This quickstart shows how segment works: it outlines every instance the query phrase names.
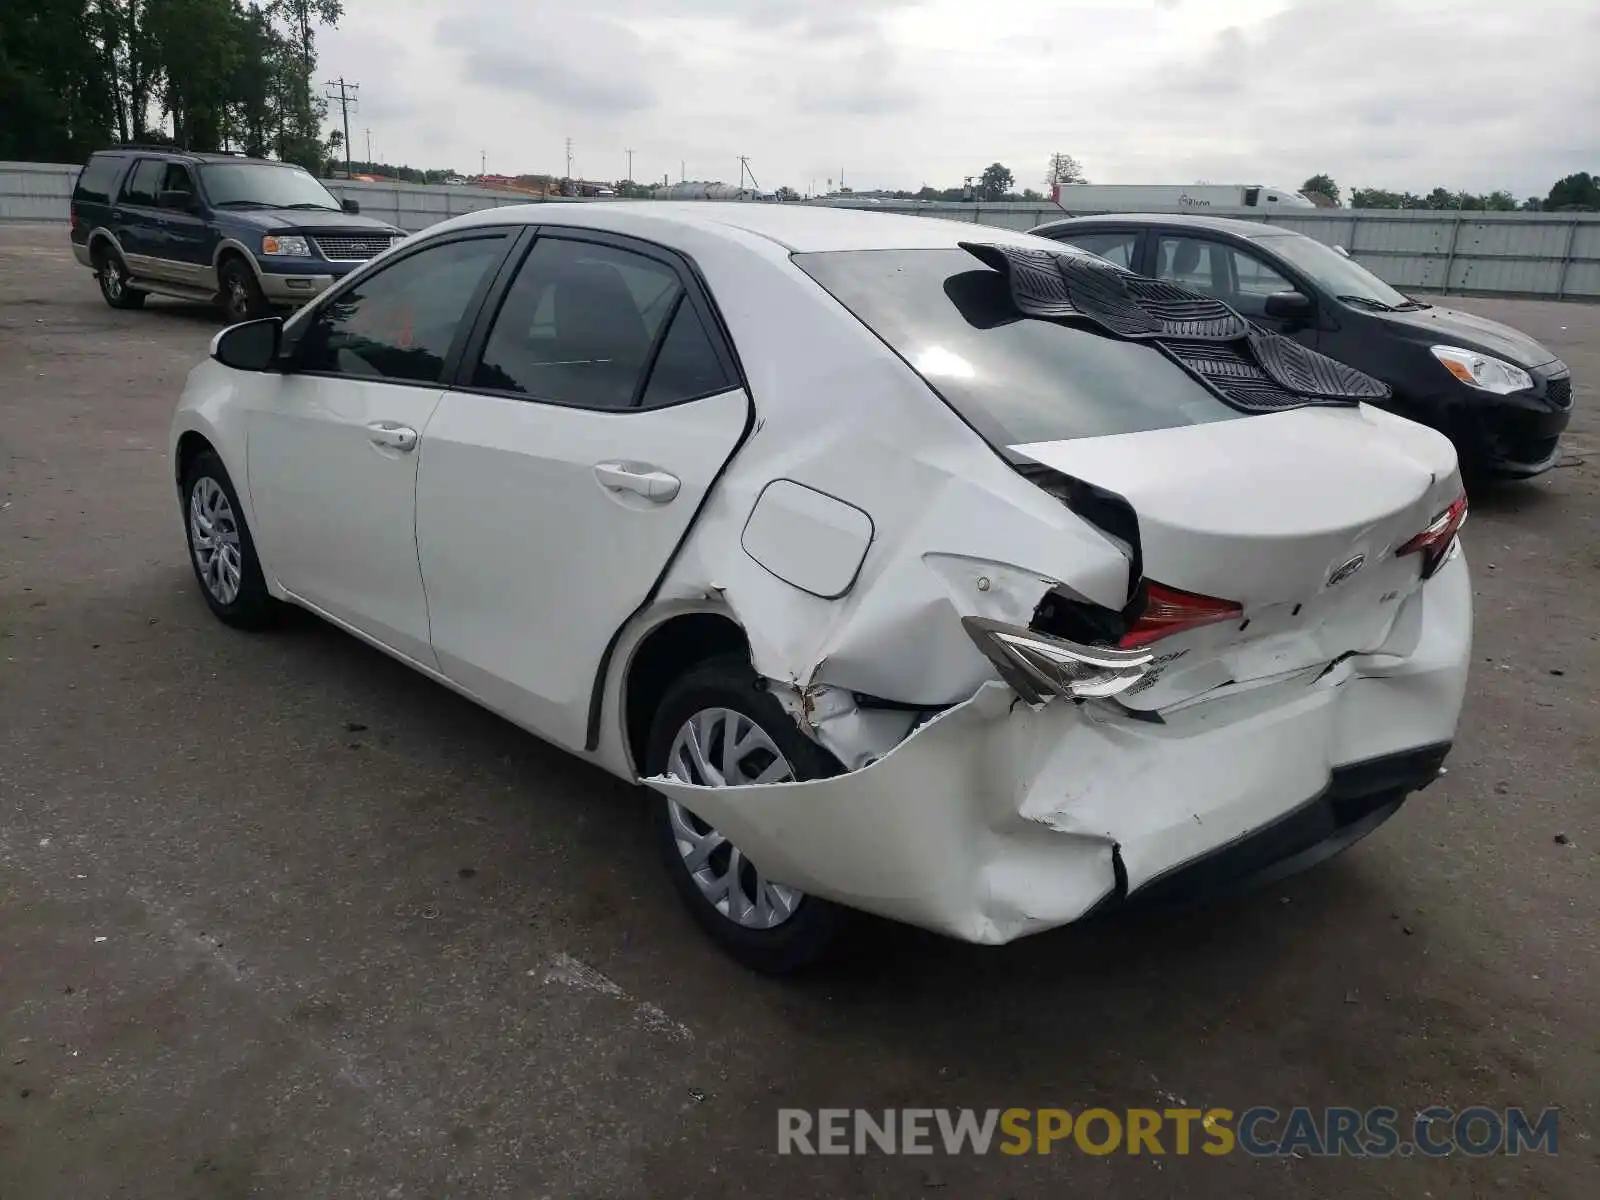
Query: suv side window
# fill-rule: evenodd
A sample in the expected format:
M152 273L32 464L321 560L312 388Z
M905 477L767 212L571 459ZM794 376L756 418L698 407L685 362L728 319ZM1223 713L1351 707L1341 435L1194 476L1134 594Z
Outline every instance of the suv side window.
M180 163L167 163L157 193L170 191L186 193L192 197L196 194L193 177L187 167Z
M1126 268L1133 269L1133 261L1138 239L1138 231L1113 231L1089 233L1068 234L1060 240Z
M466 334L467 310L486 274L498 263L505 249L506 235L498 232L484 236L453 240L419 250L363 278L321 307L308 322L296 353L294 370L366 380L440 384L446 362L457 338Z
M614 246L541 236L527 254L499 309L469 383L471 387L561 404L604 409L632 408L666 323L680 307L685 292L675 268L652 258ZM685 322L683 338L693 341L694 329ZM683 384L663 381L668 391Z
M125 160L121 156L97 155L90 159L80 174L75 187L74 199L94 203L108 203L117 175Z
M125 204L155 207L162 177L167 164L161 160L145 158L138 161L124 185L121 200Z

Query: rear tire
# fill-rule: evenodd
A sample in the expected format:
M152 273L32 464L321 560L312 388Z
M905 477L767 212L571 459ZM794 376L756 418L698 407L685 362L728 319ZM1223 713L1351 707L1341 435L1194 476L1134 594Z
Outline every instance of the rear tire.
M270 315L271 308L251 267L238 257L230 257L224 261L218 275L221 308L231 323L238 323Z
M138 309L143 306L147 293L129 286L130 273L123 258L114 249L102 248L95 252L93 260L95 264L97 280L104 300L112 308L122 310Z
M191 563L206 604L221 621L236 628L254 630L271 626L280 614L280 605L269 594L240 501L219 456L209 449L196 457L185 471L182 488L184 522Z
M852 917L847 909L772 881L709 825L687 809L658 795L654 814L659 851L675 889L697 923L729 955L747 967L768 974L789 974L824 959ZM701 761L713 762L713 777L690 780L714 786L752 782L762 776L802 781L840 774L840 766L822 747L807 739L741 656L722 656L696 665L670 686L657 711L648 740L644 775L684 776L702 773L684 755L690 755L688 731L695 730ZM734 761L729 740L748 749Z

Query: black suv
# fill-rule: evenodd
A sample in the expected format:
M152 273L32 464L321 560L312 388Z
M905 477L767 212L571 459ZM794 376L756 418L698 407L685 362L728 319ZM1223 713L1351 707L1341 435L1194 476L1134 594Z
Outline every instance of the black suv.
M402 229L358 214L356 201L338 201L316 178L298 166L226 154L200 154L160 148L123 147L94 154L78 176L71 202L71 240L77 260L96 271L105 301L115 308L138 308L148 292L221 304L229 319L240 321L268 313L274 305L297 306L313 298L338 278L406 236Z

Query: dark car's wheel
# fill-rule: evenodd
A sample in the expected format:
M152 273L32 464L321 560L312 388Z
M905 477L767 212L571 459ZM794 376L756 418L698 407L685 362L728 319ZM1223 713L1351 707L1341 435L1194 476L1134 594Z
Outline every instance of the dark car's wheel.
M849 911L769 878L718 831L686 807L661 796L655 815L660 850L675 888L700 926L731 956L753 969L777 975L794 971L820 960L847 924ZM839 773L839 765L825 751L802 735L774 697L761 688L754 670L739 656L708 659L671 684L657 711L649 737L644 775L668 774L699 785L722 786L817 779Z
M271 624L278 614L278 603L269 595L238 496L219 457L209 450L196 457L185 472L182 487L185 526L191 561L204 598L215 615L227 624L243 629L259 629Z
M234 257L224 261L218 275L221 305L226 316L230 321L236 323L270 315L271 307L267 301L253 270L241 259Z
M129 286L129 273L125 262L117 251L103 247L95 252L94 259L97 280L105 302L115 309L136 309L144 304L147 293Z

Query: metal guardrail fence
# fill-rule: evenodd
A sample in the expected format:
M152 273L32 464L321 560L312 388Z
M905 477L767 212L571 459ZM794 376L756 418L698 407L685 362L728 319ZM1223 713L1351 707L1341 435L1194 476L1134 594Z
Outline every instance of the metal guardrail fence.
M1206 208L1203 213L1268 223L1301 232L1327 244L1344 246L1353 258L1396 287L1412 290L1550 299L1600 300L1600 214L1500 213L1360 209L1290 209L1264 213L1258 209ZM364 213L413 232L456 215L493 207L540 202L539 198L480 188L329 180L327 184L337 196L358 200ZM77 165L0 162L0 222L65 222ZM868 206L871 211L946 218L1023 230L1070 214L1050 204L962 204L885 202Z

